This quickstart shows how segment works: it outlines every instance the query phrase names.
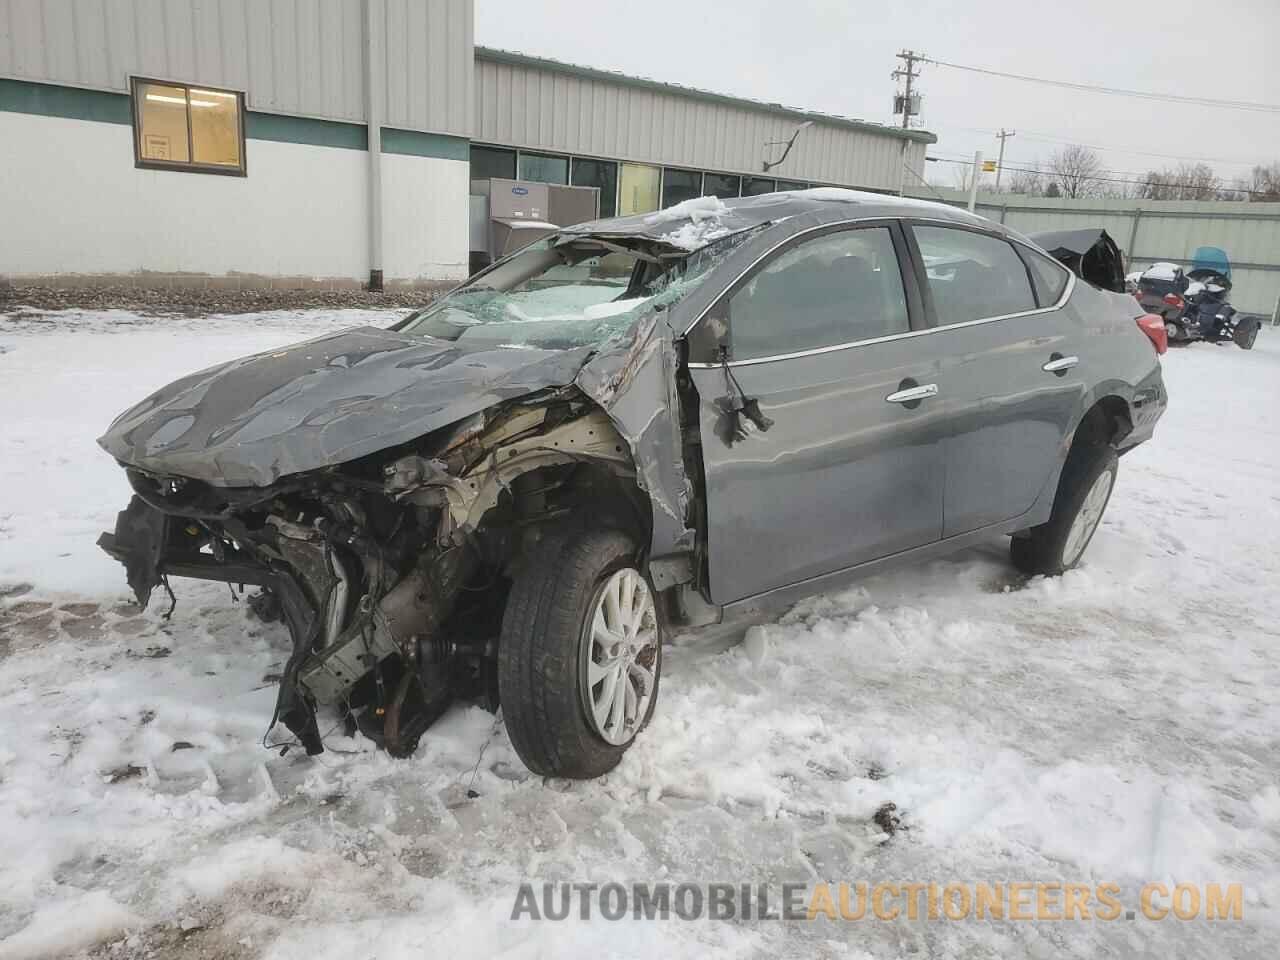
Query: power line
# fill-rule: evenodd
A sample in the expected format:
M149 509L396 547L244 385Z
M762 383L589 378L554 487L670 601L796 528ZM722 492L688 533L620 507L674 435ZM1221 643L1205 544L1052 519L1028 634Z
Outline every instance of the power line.
M1130 171L1106 169L1105 172L1109 174L1118 174L1130 177L1137 178L1139 182L1145 182L1151 173L1161 173L1161 171L1144 170L1140 171ZM934 155L940 159L945 157L948 161L963 162L971 162L971 157L963 154L952 154L948 155L939 153ZM1050 173L1042 166L1016 166L1017 162L1011 162L1009 169L1021 169L1033 172Z
M1131 179L1102 176L1084 176L1080 179L1091 182L1114 183L1144 185L1149 182L1144 175L1138 174L1143 179ZM1053 173L1040 168L1009 165L1007 169L1017 172L1024 172L1040 174L1051 180L1056 179ZM972 158L954 158L938 156L927 157L928 161L954 163L968 166L973 164ZM1241 187L1224 187L1222 191L1236 194L1259 195L1268 195L1268 191L1257 191ZM1200 184L1171 182L1160 180L1160 187L1197 189L1205 185Z
M1041 132L1019 129L1019 135L1033 141L1062 145L1075 145L1087 147L1091 149L1138 156L1147 156L1165 159L1252 167L1258 165L1266 165L1262 160L1244 160L1236 158L1228 158L1176 155L1133 148L1125 146L1084 143L1074 139L1067 139ZM932 123L930 128L942 128L990 135L997 138L1000 132L993 128L975 128L952 124Z
M1131 97L1140 99L1166 102L1273 113L1280 113L1280 105L1246 101L1183 96L1049 79L999 71L922 57L925 63L986 75L1093 93Z

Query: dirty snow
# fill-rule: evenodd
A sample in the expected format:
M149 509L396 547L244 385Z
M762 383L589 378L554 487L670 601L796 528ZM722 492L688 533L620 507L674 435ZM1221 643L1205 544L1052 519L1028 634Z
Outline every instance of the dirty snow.
M800 604L774 624L680 637L667 654L658 715L618 770L596 783L545 782L524 772L499 722L476 706L457 705L429 732L412 760L395 762L361 742L333 736L319 758L259 746L287 648L283 630L251 621L223 586L175 581L180 603L172 622L131 607L121 570L92 545L129 496L122 474L92 442L116 412L179 373L358 322L388 323L394 315L314 312L186 321L70 312L0 322L0 836L0 956L360 958L512 956L1019 956L1271 956L1280 930L1280 593L1280 337L1264 329L1253 352L1197 344L1165 355L1172 404L1153 442L1125 457L1110 509L1081 568L1059 579L1022 582L1006 566L1004 540ZM1142 881L1242 882L1246 891L1243 922L914 922L510 921L519 882L561 881L1116 881L1130 906ZM890 802L905 827L889 838L872 820Z

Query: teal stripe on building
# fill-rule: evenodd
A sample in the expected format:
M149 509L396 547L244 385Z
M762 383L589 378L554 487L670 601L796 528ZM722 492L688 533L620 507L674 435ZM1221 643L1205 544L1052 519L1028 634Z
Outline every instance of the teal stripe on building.
M384 153L464 161L469 161L469 141L463 138L385 127L381 130L381 148Z
M367 128L362 124L358 124L268 113L246 110L245 133L247 139L362 150L366 150L368 145Z
M132 120L129 97L124 94L0 78L0 111L130 125Z
M128 94L0 78L0 111L126 125L132 125L131 103ZM363 124L246 110L245 118L245 139L360 150L368 149L367 127ZM464 161L469 160L469 141L463 138L392 128L382 128L382 151L393 154Z

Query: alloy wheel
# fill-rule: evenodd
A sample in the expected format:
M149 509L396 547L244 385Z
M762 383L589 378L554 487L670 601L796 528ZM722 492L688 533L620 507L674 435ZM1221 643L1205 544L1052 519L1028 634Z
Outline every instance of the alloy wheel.
M1069 567L1077 561L1099 523L1105 509L1114 480L1114 473L1109 468L1100 473L1091 487L1073 521L1064 545L1063 556L1063 565Z
M596 733L609 744L619 746L630 742L643 724L656 686L655 673L659 639L655 604L648 583L638 570L626 566L612 574L596 589L583 631L579 675L582 700L589 722Z

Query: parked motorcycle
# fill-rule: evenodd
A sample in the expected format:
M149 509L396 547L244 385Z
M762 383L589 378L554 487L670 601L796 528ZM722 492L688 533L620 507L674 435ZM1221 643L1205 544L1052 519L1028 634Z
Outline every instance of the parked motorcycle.
M1239 313L1227 300L1231 287L1231 267L1226 253L1217 247L1201 247L1196 250L1190 270L1185 272L1175 264L1164 262L1154 264L1140 275L1136 296L1144 308L1164 318L1169 344L1185 344L1199 340L1216 343L1234 342L1243 349L1251 349L1256 340L1260 324L1258 318Z

